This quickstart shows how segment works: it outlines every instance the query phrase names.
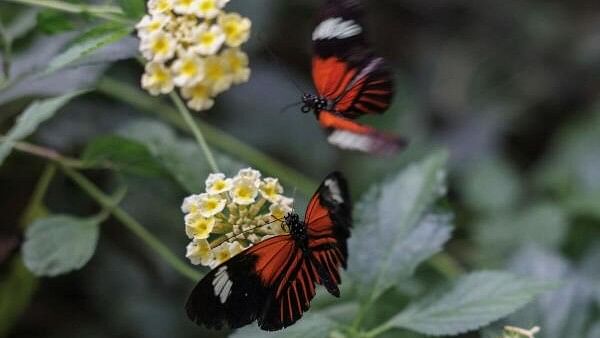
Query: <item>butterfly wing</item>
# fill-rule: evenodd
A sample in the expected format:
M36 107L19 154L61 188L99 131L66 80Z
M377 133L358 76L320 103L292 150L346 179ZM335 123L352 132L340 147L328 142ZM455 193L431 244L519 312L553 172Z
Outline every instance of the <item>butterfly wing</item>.
M332 144L344 149L384 155L387 154L392 154L406 147L407 141L401 137L381 132L371 127L364 125L330 112L322 111L319 115L319 121L321 125L328 132L328 141Z
M311 259L320 278L316 283L324 285L332 295L339 296L339 290L337 285L341 284L339 269L346 266L347 254L347 240L350 236L350 229L352 224L351 203L346 181L340 173L335 172L327 176L309 203L305 217L305 222L308 227L309 247L311 254Z
M315 281L317 277L311 264L296 245L294 239L289 235L281 235L263 241L239 254L214 269L197 284L188 299L186 309L189 318L198 324L214 329L220 329L225 326L232 328L238 328L257 320L260 327L265 330L279 330L296 322L309 307L311 301L315 294Z
M315 86L319 95L325 97L333 103L333 110L342 115L349 118L355 118L363 114L377 114L382 113L389 108L393 94L393 85L392 76L384 60L374 55L366 41L363 22L363 11L359 1L355 0L329 0L322 8L318 23L313 33L314 54L312 64L312 73Z

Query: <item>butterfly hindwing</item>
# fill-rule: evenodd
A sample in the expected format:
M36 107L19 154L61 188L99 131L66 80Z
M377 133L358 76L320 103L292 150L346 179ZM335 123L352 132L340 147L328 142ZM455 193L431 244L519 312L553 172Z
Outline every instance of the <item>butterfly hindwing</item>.
M373 128L356 122L339 115L326 111L322 111L319 115L319 121L321 125L328 132L328 141L332 144L344 149L376 154L392 154L402 149L406 146L407 142L401 137L384 133Z

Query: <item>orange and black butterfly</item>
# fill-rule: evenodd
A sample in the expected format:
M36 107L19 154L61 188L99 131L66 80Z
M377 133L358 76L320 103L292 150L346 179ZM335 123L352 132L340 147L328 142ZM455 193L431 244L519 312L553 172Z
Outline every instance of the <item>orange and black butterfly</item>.
M314 296L316 285L324 285L333 296L340 297L338 286L341 282L339 269L346 266L347 254L347 241L352 223L351 214L351 203L345 179L340 173L334 172L326 177L310 201L303 221L293 212L285 216L284 224L289 230L289 234L279 235L263 241L240 253L211 271L196 286L187 300L186 310L190 319L208 328L219 329L225 326L236 328L246 325L256 320L261 329L272 331L282 329L295 323L307 311Z
M312 62L312 78L318 94L303 94L302 113L314 112L321 125L328 132L328 142L344 149L383 154L394 153L404 147L406 143L402 138L380 132L371 127L355 122L354 119L366 114L381 114L389 108L393 95L393 86L392 75L383 58L375 56L366 40L363 23L363 9L358 0L327 0L319 16L318 23L312 35L314 54Z

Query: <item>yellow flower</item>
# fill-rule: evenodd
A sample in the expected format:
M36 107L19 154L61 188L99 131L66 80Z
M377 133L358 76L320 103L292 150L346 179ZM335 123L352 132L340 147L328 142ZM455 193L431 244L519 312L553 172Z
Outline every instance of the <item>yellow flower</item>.
M201 264L205 266L211 265L214 261L215 256L207 240L203 239L196 240L195 238L187 247L186 257L190 260L192 264L197 265Z
M172 91L174 87L174 85L171 72L162 63L154 62L146 63L145 72L142 78L142 87L147 90L153 95L166 94Z
M161 31L163 27L167 24L170 19L168 16L164 15L156 14L158 15L145 15L142 19L136 26L138 32L138 36L142 39L146 38L149 35Z
M192 46L189 48L193 51L202 55L213 55L217 53L223 44L225 40L225 35L222 30L218 25L209 25L205 23L197 27L192 33Z
M243 83L248 81L250 76L251 71L248 66L249 62L247 54L243 52L237 48L230 48L223 51L221 55L225 61L228 67L229 72L232 76L234 84L238 84Z
M239 205L248 205L254 203L258 194L258 189L256 185L255 181L241 177L233 179L233 188L230 192L230 195L234 202Z
M230 250L230 246L229 243L223 243L223 244L219 246L213 250L215 259L214 260L211 265L213 268L228 260L233 256Z
M206 193L199 195L197 212L202 216L208 218L213 216L221 212L225 207L227 200L218 196L212 196Z
M283 220L284 217L292 211L291 207L287 205L283 204L275 203L277 204L272 204L269 208L270 214L272 218L270 222L274 220Z
M222 28L226 36L226 44L231 47L238 47L247 41L248 41L250 33L251 25L251 21L247 18L241 17L238 13L222 14L218 19L218 23Z
M198 207L200 198L200 195L193 195L186 197L183 202L181 208L182 212L186 214L189 213L195 213L198 211Z
M194 14L198 4L198 0L174 0L173 5L173 11L178 14L185 15L192 15Z
M148 35L141 40L140 48L143 54L146 59L158 62L163 62L168 60L172 58L175 54L176 48L176 44L174 39L171 35L161 31L156 32Z
M229 191L233 187L232 180L225 177L225 175L221 173L217 173L215 174L210 174L206 181L206 191L210 194L214 195L222 193Z
M161 14L170 12L173 8L173 0L150 0L148 3L149 14Z
M197 8L196 15L201 18L212 19L219 15L222 9L230 0L199 0Z
M197 111L201 111L210 109L214 105L214 101L212 97L212 91L208 84L202 82L192 86L184 87L182 89L182 94L185 99L187 99L187 104L189 108Z
M231 87L233 78L227 71L227 65L224 63L222 58L218 56L208 56L205 60L205 78L206 82L210 87L213 95L217 95L227 90Z
M216 222L215 218L206 218L202 217L197 214L188 214L185 219L186 225L186 233L189 238L203 239L207 239L212 231L214 227Z
M196 84L203 80L205 73L203 59L192 53L186 53L179 56L173 64L172 69L175 76L174 81L175 84L180 87L191 86Z
M283 187L279 184L278 179L269 177L264 179L260 186L260 192L263 198L273 203L275 203L280 199L280 195L283 191Z

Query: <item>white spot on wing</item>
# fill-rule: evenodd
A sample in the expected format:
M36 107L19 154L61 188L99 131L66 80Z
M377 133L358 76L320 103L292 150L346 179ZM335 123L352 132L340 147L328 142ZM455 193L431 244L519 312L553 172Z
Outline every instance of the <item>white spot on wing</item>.
M334 200L339 203L343 203L344 201L343 197L341 195L341 191L338 184L335 180L331 179L327 179L324 183L324 185L328 187Z
M335 130L329 135L328 140L331 144L335 145L343 149L358 150L367 152L371 151L372 147L372 140L368 135L364 135L358 134L343 130Z
M343 18L337 17L335 18L330 18L320 23L315 29L313 33L313 41L319 40L336 39L344 39L349 38L353 36L359 35L362 31L362 27L353 20L343 20Z
M229 278L227 271L227 266L222 266L218 270L212 283L214 288L214 292L215 296L219 297L221 303L225 303L231 291L233 284Z

